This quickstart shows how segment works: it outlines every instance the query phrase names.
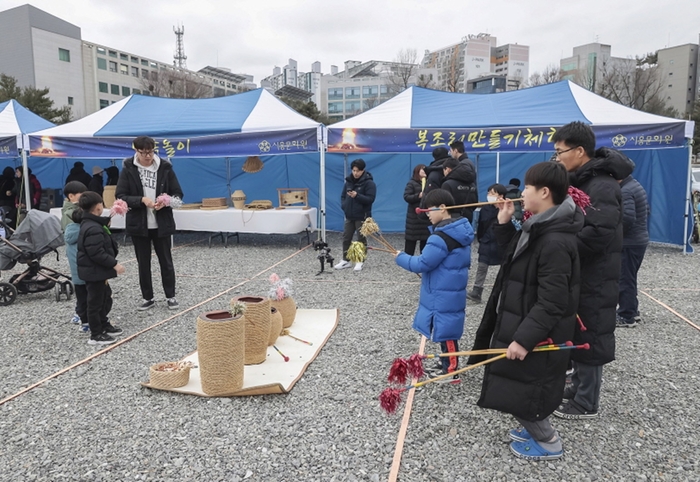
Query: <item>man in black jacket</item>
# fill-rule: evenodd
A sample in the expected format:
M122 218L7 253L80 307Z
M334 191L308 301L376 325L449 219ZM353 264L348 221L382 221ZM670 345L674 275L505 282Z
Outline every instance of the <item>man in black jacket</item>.
M649 208L645 191L639 182L630 175L620 182L623 205L623 241L621 270L617 317L617 327L635 327L640 320L638 308L637 275L643 260L649 240L648 227L647 221Z
M475 184L475 173L469 166L453 158L446 160L443 164L443 169L444 177L441 188L449 192L453 197L455 201L455 205L460 205L478 202ZM471 224L473 217L474 208L462 208L461 215L466 218Z
M371 209L376 196L376 185L371 174L365 170L366 166L365 161L361 159L357 159L351 162L351 174L346 178L341 196L341 205L345 215L343 238L343 259L333 267L337 269L351 268L352 264L347 257L347 252L356 231L358 234L358 240L366 246L368 240L359 232L364 220L372 216ZM356 262L354 271L362 271L363 262Z
M477 173L474 165L465 152L463 141L455 141L450 144L450 154L452 158L458 161L465 170L462 177L466 185L466 196L465 203L478 203L478 196ZM462 210L462 215L472 223L474 208L466 208ZM457 204L463 204L458 202Z
M620 255L622 248L622 206L620 188L617 180L626 178L634 168L634 164L625 156L618 152L604 148L595 151L595 135L589 126L581 122L573 122L560 128L553 137L557 161L564 165L569 173L571 185L585 192L590 198L591 206L587 208L583 227L577 236L579 254L581 262L581 283L580 300L577 312L584 327L577 326L574 340L576 344L590 343L590 350L577 350L571 355L574 363L573 385L565 390L563 398L566 402L553 413L557 416L570 419L595 418L598 414L603 365L615 360L615 330L620 270Z
M132 237L139 270L139 280L143 301L137 310L144 311L155 306L151 272L151 243L155 251L160 265L163 287L169 309L178 309L179 305L175 297L175 272L172 260L170 238L176 230L172 209L157 201L158 196L165 194L182 198L182 190L170 162L166 159L161 159L154 153L155 141L148 136L139 136L132 142L136 152L134 156L123 161L123 168L120 174L115 193L116 198L124 200L129 208L126 217L126 232Z

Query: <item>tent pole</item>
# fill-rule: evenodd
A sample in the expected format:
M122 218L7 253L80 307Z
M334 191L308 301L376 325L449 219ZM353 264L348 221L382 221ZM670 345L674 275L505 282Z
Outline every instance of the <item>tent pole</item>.
M25 194L26 210L28 211L32 208L31 204L30 187L28 170L27 151L24 145L24 140L23 138L22 151L23 177L23 181ZM19 217L20 212L17 216Z
M325 176L326 166L325 168L326 161L325 157L326 151L326 135L325 126L319 126L319 135L320 175L320 219L321 241L325 243L326 237L326 181Z
M231 185L230 182L231 178L230 169L230 158L227 157L225 158L227 170L227 182L228 198L230 199L232 195Z
M692 163L692 139L687 139L688 157L687 173L686 196L684 223L683 246L683 254L689 254L687 249L688 245L688 232L689 210L692 201L692 197L690 193L691 189Z
M500 183L500 151L495 154L497 154L496 163L496 183Z

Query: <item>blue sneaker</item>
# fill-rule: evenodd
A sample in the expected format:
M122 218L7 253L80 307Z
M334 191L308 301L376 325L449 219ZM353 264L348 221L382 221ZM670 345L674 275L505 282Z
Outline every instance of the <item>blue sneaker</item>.
M79 324L81 323L81 319L77 314L74 314L70 321L73 324Z
M79 332L82 334L87 334L89 335L91 333L88 324L82 324L79 329Z
M529 433L525 428L517 428L509 431L509 436L512 441L520 442L524 442L528 441L532 439L532 437Z
M511 442L510 446L511 452L520 458L537 461L546 460L552 460L560 458L563 456L563 449L556 452L551 452L546 450L537 443L537 441L530 439L531 440L521 442L515 441Z

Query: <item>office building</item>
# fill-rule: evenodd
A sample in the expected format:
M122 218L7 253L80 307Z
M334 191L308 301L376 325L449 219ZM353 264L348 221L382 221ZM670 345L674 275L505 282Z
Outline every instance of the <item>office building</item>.
M658 50L657 55L657 64L659 68L659 74L662 78L662 94L667 106L674 108L680 116L687 118L692 112L698 92L698 70L699 44L686 44Z
M49 88L49 97L57 107L71 105L73 120L92 113L132 94L153 95L182 98L207 97L229 95L255 88L252 76L244 74L233 74L229 69L208 66L197 72L175 67L169 63L88 41L82 40L80 28L30 5L23 5L0 13L0 72L16 78L19 85L40 88Z
M593 92L599 93L603 87L606 76L626 77L634 74L637 60L611 56L611 45L596 43L592 43L574 47L572 56L560 60L560 69L562 73L562 80L569 80Z
M317 105L321 112L328 115L331 121L336 122L353 116L378 105L396 95L407 87L419 85L430 87L437 76L437 69L431 68L423 68L416 64L410 64L373 60L364 62L356 61L345 61L345 70L339 72L337 66L331 66L331 73L321 76L320 101Z

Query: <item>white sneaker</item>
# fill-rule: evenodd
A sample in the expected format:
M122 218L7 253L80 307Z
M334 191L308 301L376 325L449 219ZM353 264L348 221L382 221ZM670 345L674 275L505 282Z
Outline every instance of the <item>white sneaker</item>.
M363 262L357 262L354 267L354 271L361 271L363 266Z
M342 260L334 266L335 267L333 268L338 270L352 267L352 263L349 261Z

